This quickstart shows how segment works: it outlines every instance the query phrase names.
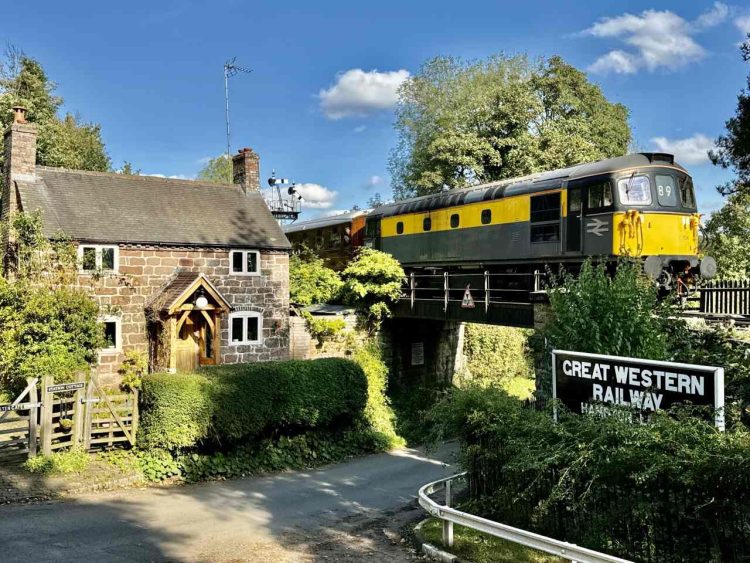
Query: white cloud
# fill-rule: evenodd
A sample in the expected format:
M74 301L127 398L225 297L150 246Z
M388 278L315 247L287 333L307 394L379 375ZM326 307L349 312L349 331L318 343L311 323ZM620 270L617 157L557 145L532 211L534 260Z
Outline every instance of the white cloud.
M713 3L713 7L702 14L695 20L693 27L697 29L704 29L716 26L726 21L730 14L730 7L718 1Z
M196 163L204 166L210 162L215 157L206 156L200 158L196 160Z
M192 176L180 174L176 175L168 175L155 173L153 174L143 174L144 176L148 176L162 178L172 179L191 180L196 179Z
M351 69L337 75L335 84L327 89L322 89L318 94L321 109L328 118L336 120L347 117L363 116L395 106L398 100L398 88L409 76L409 72L403 69L389 72L367 71L360 69Z
M673 154L677 162L691 165L706 164L709 160L707 152L715 147L713 140L702 134L694 134L693 136L680 139L671 139L664 137L656 137L651 139L651 143L655 146L657 151Z
M330 217L348 212L348 210L335 209L333 210L328 210L319 214L320 217Z
M734 25L744 34L750 33L750 15L747 15L738 17L734 20Z
M332 206L339 192L337 192L315 183L302 183L295 186L298 193L302 196L304 207L315 209L327 209Z
M368 181L367 186L368 188L372 188L383 183L383 179L381 176L377 175L372 175Z
M353 132L356 133L360 133L365 131L367 127L364 125L361 125L354 127Z
M581 33L599 38L619 40L629 46L630 50L615 49L597 59L589 68L591 72L632 74L643 68L652 71L660 68L675 69L703 59L707 53L705 49L695 41L693 36L704 29L718 25L727 19L730 12L729 7L717 1L713 7L691 22L670 11L647 10L638 15L628 14L599 20Z

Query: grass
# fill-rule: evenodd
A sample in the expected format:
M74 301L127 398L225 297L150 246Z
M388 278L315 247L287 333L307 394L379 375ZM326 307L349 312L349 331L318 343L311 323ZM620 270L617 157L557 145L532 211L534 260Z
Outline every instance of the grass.
M476 563L562 563L566 560L498 538L458 525L454 525L454 546L447 550L462 560L472 561ZM422 535L426 541L438 547L442 547L442 523L439 519L430 518L422 527Z

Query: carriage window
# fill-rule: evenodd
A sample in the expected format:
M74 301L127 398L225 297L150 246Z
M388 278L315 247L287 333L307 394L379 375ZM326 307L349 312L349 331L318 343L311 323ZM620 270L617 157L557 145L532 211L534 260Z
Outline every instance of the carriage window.
M492 213L490 209L483 209L481 213L481 223L485 225L491 223L492 217Z
M695 208L696 204L694 193L692 180L689 176L685 176L680 182L680 189L682 202L683 206L691 208Z
M457 214L452 214L450 218L450 227L453 228L457 228L459 225L459 220L460 222L459 215Z
M613 202L612 185L607 181L588 186L588 199L587 204L589 210L599 209L611 206Z
M623 178L618 181L618 191L621 203L628 205L651 205L652 199L649 180L647 176L632 176L628 178Z
M404 230L404 226L403 222L398 221L396 227L396 233L399 234L403 234Z
M431 229L431 218L429 217L423 219L423 230L426 231L430 231Z
M560 192L555 192L531 197L530 202L531 207L530 220L532 224L530 232L530 239L532 243L538 243L555 242L560 240L560 221L561 201Z
M674 207L678 205L677 192L673 175L661 175L657 174L655 177L655 181L657 192L657 199L660 206Z

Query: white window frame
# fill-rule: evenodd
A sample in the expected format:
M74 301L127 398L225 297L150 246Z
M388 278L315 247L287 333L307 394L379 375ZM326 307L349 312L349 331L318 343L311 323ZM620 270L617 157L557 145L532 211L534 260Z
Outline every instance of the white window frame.
M232 250L229 254L229 269L230 275L241 276L257 276L261 275L261 255L259 250ZM252 253L256 255L256 260L257 270L253 272L249 272L246 270L247 264L247 254L249 254ZM234 255L238 253L242 254L242 271L234 271L233 267L234 263Z
M100 354L114 354L122 351L122 324L120 316L111 315L99 317L98 322L102 324L109 322L114 322L116 327L115 343L114 347L103 348L100 350Z
M261 345L263 341L263 317L262 313L254 311L239 311L230 313L228 321L229 331L229 345L232 346L257 345ZM237 318L247 319L250 318L258 318L258 340L247 340L247 336L248 332L247 327L247 321L243 321L243 340L239 341L233 341L233 320Z
M89 274L98 272L111 273L117 273L119 269L119 247L114 245L79 244L77 249L78 267L79 274ZM93 248L95 251L95 260L96 270L86 270L83 266L83 256L85 248ZM113 249L114 253L114 269L102 269L102 249Z

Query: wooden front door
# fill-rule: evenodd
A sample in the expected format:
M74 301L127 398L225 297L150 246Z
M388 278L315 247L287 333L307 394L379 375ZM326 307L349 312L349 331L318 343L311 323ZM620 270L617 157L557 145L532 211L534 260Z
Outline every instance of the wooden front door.
M200 326L197 324L193 314L190 314L181 327L175 343L175 350L176 370L179 372L188 372L193 371L199 366L200 336Z

